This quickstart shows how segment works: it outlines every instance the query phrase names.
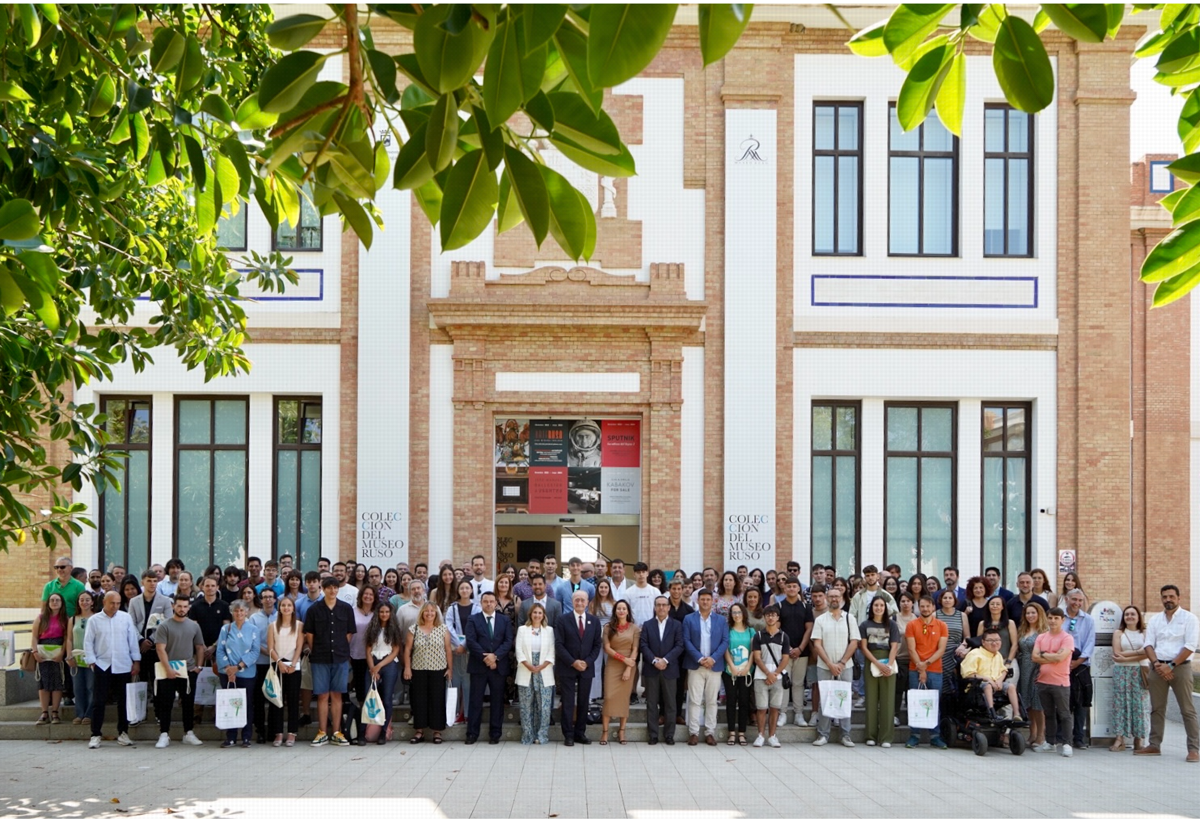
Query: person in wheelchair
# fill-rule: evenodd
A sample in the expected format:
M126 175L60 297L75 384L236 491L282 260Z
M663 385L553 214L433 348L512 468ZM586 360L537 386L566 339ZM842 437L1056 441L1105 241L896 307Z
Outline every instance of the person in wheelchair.
M1008 675L1007 664L1000 652L1001 644L1000 630L990 629L985 631L982 637L982 647L971 650L963 660L960 667L960 672L964 679L975 679L980 681L989 720L996 721L1000 718L995 709L995 697L997 690L1005 693L1012 708L1014 720L1020 720L1019 710L1020 708L1015 683Z

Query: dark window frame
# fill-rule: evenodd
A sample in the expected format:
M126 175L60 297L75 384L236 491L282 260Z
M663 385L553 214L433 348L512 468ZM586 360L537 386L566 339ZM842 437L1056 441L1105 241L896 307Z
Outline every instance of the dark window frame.
M1009 118L1011 113L1018 110L1009 105L996 103L984 105L985 127L987 111L999 111L1005 114L1003 135L1005 152L988 152L986 144L986 128L984 139L983 211L983 257L988 258L1034 258L1034 187L1035 183L1034 162L1034 128L1035 118L1033 114L1028 114L1027 152L1023 153L1008 151L1009 139ZM1028 163L1027 190L1028 204L1026 214L1027 244L1026 253L1015 253L1009 247L1010 230L1009 225L1009 160L1024 160ZM986 162L991 159L1004 160L1003 209L1004 253L988 253L986 218L988 178L986 172Z
M854 572L859 573L862 563L861 541L862 537L862 402L854 400L813 400L810 406L810 540L809 558L813 563L815 537L812 483L815 457L832 457L836 465L836 458L853 456L855 460L855 513ZM836 449L818 450L815 445L814 428L811 418L815 409L829 407L834 410L832 429L836 439L836 411L838 407L852 407L855 411L855 438L853 450ZM831 560L836 569L837 519L836 503L837 495L836 468L831 470L831 491L833 502L831 521Z
M951 133L953 150L949 152L924 151L926 123L922 123L916 130L918 134L918 150L896 150L892 149L893 113L897 106L894 100L888 104L888 257L958 258L960 254L960 239L959 235L961 210L960 199L961 164L960 157L960 139ZM925 222L924 201L925 161L930 158L937 159L948 159L952 160L951 197L951 248L949 253L925 253L924 248L924 229ZM914 158L918 160L917 197L917 251L909 253L894 251L891 239L891 162L892 158Z
M922 527L921 507L922 459L928 457L950 458L951 466L951 531L950 535L951 557L943 565L957 566L958 550L958 423L959 406L957 402L925 401L884 401L883 469L883 563L897 562L887 556L888 536L888 491L887 466L889 457L912 457L916 459L917 472L916 521L918 555L917 559L917 571L921 571ZM887 445L889 408L918 408L916 435L918 450L890 450ZM923 414L923 408L951 409L951 447L950 451L934 450L921 450ZM941 569L937 569L934 574L940 574Z
M811 251L813 257L859 257L864 255L864 235L863 231L864 211L864 104L860 101L832 100L828 101L814 101L812 114L813 122L811 193L812 233ZM857 241L854 252L838 250L839 236L839 200L840 160L845 157L857 158ZM834 249L830 251L818 251L816 242L817 184L816 162L819 157L830 157L834 160L833 175L833 239ZM855 109L858 114L858 127L857 148L853 150L843 150L839 148L838 113L841 108ZM817 109L830 107L834 108L834 149L820 149L817 145Z
M297 224L293 229L296 236L296 245L292 247L280 247L278 240L279 227L272 228L272 250L279 252L303 252L314 253L323 252L323 234L324 218L316 207L311 195L309 185L299 189L300 213L298 217ZM317 247L305 247L301 245L301 231L309 229L303 225L304 208L306 200L312 204L313 211L317 214L316 228L318 239ZM279 224L281 226L286 224L286 220L281 218Z
M1034 566L1032 554L1032 462L1033 458L1032 437L1032 403L1017 401L988 401L984 400L980 408L981 458L980 487L980 555L981 567L985 568L989 565L1000 565L1002 585L1008 583L1008 540L1001 540L1002 561L998 564L988 562L984 557L984 462L989 458L998 458L1004 460L1004 482L1008 482L1008 460L1018 458L1025 460L1025 517L1026 521L1025 538L1025 567L1016 571L1031 571ZM986 451L983 445L983 416L987 409L1004 409L1003 423L1005 431L1003 437L1004 448L1000 451ZM1008 451L1007 412L1012 409L1025 410L1024 450ZM1008 507L1006 503L1002 508L1003 517L1002 526L1006 528L1008 520Z
M273 400L272 431L272 505L271 511L272 557L279 557L282 553L278 540L278 529L279 451L315 451L322 453L325 426L323 398L319 395L300 396L296 395L276 395ZM282 443L280 439L279 420L280 402L298 402L298 438L295 444ZM305 444L301 442L303 435L303 413L301 407L304 403L315 404L321 407L321 444ZM303 459L297 456L297 482L296 515L299 524L301 505L300 489L303 484ZM292 553L295 568L302 570L302 553L297 537L297 544ZM318 529L323 515L323 492L318 494ZM322 463L321 480L323 490L324 472Z
M122 401L126 402L125 417L125 440L121 442L111 442L104 448L123 452L147 451L148 486L148 498L153 499L153 453L154 431L154 403L152 395L105 394L100 396L100 412L106 414L109 402ZM128 442L134 402L145 403L149 406L149 442L144 444ZM100 569L106 572L108 565L108 558L104 548L108 529L105 516L104 493L98 493L99 517L98 532ZM129 497L124 490L128 485L128 458L125 462L125 481L122 488L123 521L126 532L124 556L115 564L130 569L128 559ZM147 546L152 558L153 513L152 507L147 519Z
M210 453L209 488L209 518L208 557L203 566L211 565L213 561L213 545L215 518L212 513L213 500L215 496L215 470L211 466L216 462L213 453L220 451L242 451L246 460L246 474L243 531L249 543L250 493L249 455L250 447L250 396L229 395L207 396L191 394L177 394L174 399L173 467L174 471L172 530L172 556L180 556L179 540L180 488L180 453L184 451L206 451ZM218 444L213 442L215 438L215 405L216 401L240 401L246 404L245 444ZM209 444L181 444L179 439L181 403L185 401L201 401L209 403Z

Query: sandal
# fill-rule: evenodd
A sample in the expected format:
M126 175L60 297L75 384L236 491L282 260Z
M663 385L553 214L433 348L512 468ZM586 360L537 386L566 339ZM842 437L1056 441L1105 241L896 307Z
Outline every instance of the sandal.
M1112 752L1121 752L1125 751L1126 747L1123 738L1119 738L1114 741L1113 746L1110 746L1109 751Z
M443 739L441 734L435 734L432 743L437 744L443 744Z
M294 747L296 742L296 734L289 734L285 743L285 747Z
M736 733L731 732L728 737L727 742L727 746L737 746L737 738Z
M425 738L422 732L414 735L414 737L410 739L409 743L413 745L420 744L425 742Z
M46 711L42 711L35 725L44 725L49 723L49 712Z
M738 737L738 746L748 746L748 742L746 737L744 733L740 733Z
M59 711L50 711L50 723L61 723L60 715Z
M618 732L618 740L619 744L623 745L627 744L625 732L625 728L621 727Z
M598 744L602 746L606 746L608 745L607 736L607 732L606 735L599 740Z

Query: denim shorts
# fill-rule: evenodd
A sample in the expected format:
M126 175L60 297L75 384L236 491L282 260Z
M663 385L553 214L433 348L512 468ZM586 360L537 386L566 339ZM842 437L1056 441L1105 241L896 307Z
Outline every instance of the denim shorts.
M312 674L312 689L314 694L321 695L336 692L341 693L347 690L349 667L349 662L333 663L310 663Z

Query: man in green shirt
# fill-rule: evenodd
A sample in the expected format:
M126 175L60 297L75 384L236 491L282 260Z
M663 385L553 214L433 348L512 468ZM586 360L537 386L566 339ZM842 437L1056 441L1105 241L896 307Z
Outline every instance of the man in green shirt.
M60 557L54 563L54 569L56 577L44 586L41 598L43 603L47 602L50 596L56 593L62 596L69 617L73 617L76 613L78 608L78 598L86 589L85 584L71 576L73 565L71 557Z

